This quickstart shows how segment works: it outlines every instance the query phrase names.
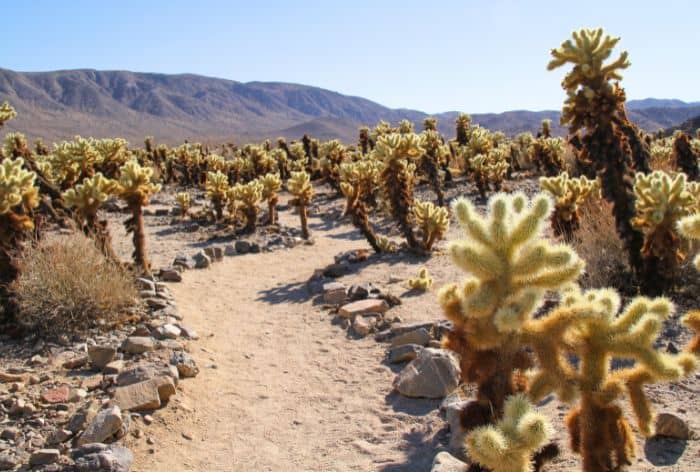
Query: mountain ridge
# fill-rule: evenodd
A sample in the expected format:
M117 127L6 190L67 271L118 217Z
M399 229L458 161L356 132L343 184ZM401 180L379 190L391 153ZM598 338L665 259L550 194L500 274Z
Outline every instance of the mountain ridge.
M432 116L438 119L440 130L448 136L454 135L454 119L459 112L452 111L430 115L420 111L403 108L393 109L362 97L347 95L317 87L285 82L242 82L187 73L173 74L112 70L80 69L43 72L19 72L0 68L0 101L8 101L18 110L18 117L5 126L5 131L21 131L32 139L39 137L47 141L67 139L77 134L98 137L119 136L139 144L146 135L152 135L157 142L176 144L185 140L209 142L256 140L281 136L295 140L305 133L321 139L338 138L349 143L356 142L357 128L363 124L371 126L381 119L394 123L406 118L414 122L418 130L424 117ZM628 111L631 119L648 131L671 127L700 114L700 102L685 103L679 100L649 98L628 101ZM510 135L523 131L535 132L543 118L552 119L555 133L563 134L565 130L558 125L559 112L555 110L532 111L514 110L501 113L472 114L473 121L494 130L500 130Z

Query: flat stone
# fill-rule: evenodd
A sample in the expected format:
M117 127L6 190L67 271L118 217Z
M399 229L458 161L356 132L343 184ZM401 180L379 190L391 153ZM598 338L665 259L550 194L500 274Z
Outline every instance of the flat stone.
M59 460L60 456L60 451L57 449L39 449L31 454L29 461L29 464L33 466L50 464L55 462Z
M228 257L236 256L238 254L234 245L233 244L229 244L225 246L224 251L224 255Z
M57 429L49 436L48 441L49 445L57 445L65 442L69 440L73 435L71 431L67 429Z
M342 306L339 311L339 316L352 319L356 315L367 313L385 313L389 307L385 301L377 299L368 299L364 300L361 300Z
M354 333L361 337L364 337L371 333L373 329L373 324L369 319L362 316L356 316L353 322L352 327Z
M201 269L210 267L211 263L211 258L202 251L200 251L193 256L194 266L195 269Z
M424 347L416 344L404 344L397 346L393 347L390 349L388 358L389 362L394 364L397 363L407 362L415 360Z
M178 352L174 352L169 362L176 367L178 371L180 377L185 378L194 377L199 374L199 369L196 364L193 358L187 353L183 351Z
M160 339L177 339L181 334L180 328L172 324L166 323L156 329L156 333Z
M458 386L460 377L460 370L459 363L455 354L449 351L441 349L424 348L415 360L411 362L399 373L394 382L394 386L400 394L409 397L434 398L443 398Z
M655 430L656 435L668 437L676 439L687 440L691 438L691 431L685 420L675 415L668 413L662 413L657 415Z
M41 399L46 403L54 404L61 403L66 403L69 401L70 393L70 388L67 386L62 386L43 392L41 395Z
M162 403L168 401L172 396L176 394L176 389L174 381L172 377L168 376L160 376L148 381L155 385L158 391L159 397Z
M180 267L183 269L187 270L192 269L194 268L193 264L190 260L186 254L178 254L174 260L172 264L175 267Z
M71 456L75 463L74 467L76 472L127 472L131 469L134 459L132 452L125 447L115 444L106 445L101 443L93 443L84 445L71 451Z
M170 300L159 297L153 297L151 298L145 298L144 301L152 310L160 310L166 308L171 304Z
M24 382L25 380L25 376L23 375L0 372L0 382L5 383Z
M468 464L456 458L447 452L443 451L435 456L431 469L431 472L466 472L468 468Z
M136 279L136 284L139 290L143 290L156 292L155 291L155 283L152 279L144 277L141 277Z
M115 360L106 365L103 371L105 375L118 375L124 368L125 364L123 360Z
M79 446L90 443L103 442L119 432L123 425L120 408L115 405L111 407L100 411L95 417L78 439L77 443Z
M243 240L239 240L235 242L235 246L234 247L237 254L246 254L250 252L251 250L251 244L249 241Z
M118 386L125 386L153 379L161 376L170 377L176 383L179 376L177 368L170 369L170 366L150 364L145 364L122 371L118 376L116 382Z
M335 282L331 282L323 284L323 300L325 303L338 305L346 302L347 298L347 290L344 284L339 283Z
M156 384L150 380L117 388L114 395L114 403L123 411L133 410L133 411L157 409L161 406L161 402L159 393Z
M153 338L149 337L143 337L131 336L126 338L122 346L123 351L132 354L140 354L151 351L155 350L155 342Z
M93 421L99 410L97 403L94 401L90 401L82 408L73 414L65 428L75 434L83 430Z
M88 356L79 356L72 359L65 361L62 365L63 368L72 370L73 369L77 369L86 365L89 361Z
M407 344L414 344L422 346L426 346L430 342L431 338L430 333L424 328L420 328L414 331L410 331L394 337L391 341L391 347L401 346Z
M85 390L91 391L101 387L103 379L103 374L96 374L90 376L81 378L80 384L82 388L87 389Z
M223 250L221 247L217 246L212 246L204 249L204 252L209 256L211 260L215 262L219 262L223 260L224 254Z
M117 352L116 348L112 346L104 345L101 346L95 345L91 346L88 346L88 356L90 360L91 365L95 368L99 370L103 370L114 358Z
M159 278L166 282L182 282L182 276L179 271L174 268L162 268L159 273Z
M177 325L181 329L182 336L188 339L195 340L199 339L199 335L198 335L197 331L188 326L181 323Z

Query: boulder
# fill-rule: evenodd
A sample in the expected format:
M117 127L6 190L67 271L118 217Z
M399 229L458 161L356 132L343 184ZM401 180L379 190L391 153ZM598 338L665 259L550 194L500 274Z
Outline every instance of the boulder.
M354 333L361 337L364 337L371 333L373 329L373 324L371 318L366 318L362 316L356 316L353 322L352 326Z
M173 383L177 383L179 376L177 369L174 366L171 370L170 366L151 364L144 364L122 371L117 377L116 382L118 386L126 386L160 377L168 377L172 379Z
M325 303L332 304L336 305L345 303L347 298L347 290L344 284L335 282L331 282L323 284L323 300Z
M160 279L166 282L182 282L182 276L178 270L174 268L162 268L159 273Z
M116 405L100 411L97 414L78 439L77 444L80 446L90 443L103 442L118 433L123 426L123 422L120 408Z
M173 324L167 323L161 326L160 326L155 330L157 335L160 339L177 339L181 334L181 329Z
M683 440L687 440L691 439L691 431L685 420L675 415L668 413L662 413L657 416L655 428L656 435Z
M117 351L114 347L105 345L101 346L94 345L88 347L88 355L91 365L95 368L99 370L103 370L114 358Z
M389 352L388 358L389 362L394 364L397 363L407 362L415 360L424 347L416 344L404 344L398 346L392 347Z
M211 258L204 253L206 252L200 251L193 256L194 266L195 269L201 269L210 267L211 263Z
M51 464L59 460L61 454L58 449L40 449L33 452L30 457L29 462L30 466L35 466Z
M194 268L194 267L191 260L190 260L186 254L178 254L174 260L172 264L175 267L179 267L186 270Z
M415 360L411 362L399 373L394 382L394 386L400 394L409 397L436 398L443 398L458 386L460 377L460 369L458 360L455 354L450 351L440 349L424 348Z
M249 241L243 240L239 240L235 242L235 244L234 248L237 254L245 254L251 251L251 244Z
M229 244L225 246L224 251L224 255L228 257L236 256L237 252L234 244Z
M157 409L161 406L161 402L157 384L150 380L116 388L114 396L113 403L118 406L123 411L131 410L133 411Z

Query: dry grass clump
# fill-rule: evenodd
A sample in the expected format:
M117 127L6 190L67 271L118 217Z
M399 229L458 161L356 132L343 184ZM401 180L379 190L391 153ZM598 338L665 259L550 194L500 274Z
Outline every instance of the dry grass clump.
M624 246L617 234L615 227L615 220L612 213L611 204L602 198L593 196L580 205L580 226L573 238L569 243L580 257L586 261L586 271L580 281L585 288L614 287L624 292L630 282L630 271Z
M69 237L58 237L41 240L18 255L16 261L20 276L10 285L10 290L17 303L16 321L25 328L35 330L45 334L68 333L82 330L99 324L110 325L123 319L138 300L137 290L130 275L120 267L104 257L91 240L77 233Z

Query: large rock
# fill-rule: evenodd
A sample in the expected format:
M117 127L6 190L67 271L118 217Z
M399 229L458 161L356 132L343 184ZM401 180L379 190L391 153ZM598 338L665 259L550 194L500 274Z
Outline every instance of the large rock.
M73 414L66 427L69 431L75 434L85 429L95 418L99 411L97 403L94 401L90 401L87 405Z
M367 317L361 316L356 316L353 322L352 327L354 333L361 337L365 337L373 331L375 319Z
M429 332L424 328L418 328L418 329L411 331L403 333L395 337L391 341L391 346L394 347L409 344L413 344L422 346L426 346L431 340L431 336Z
M134 459L133 455L130 450L122 446L114 444L108 445L97 443L86 444L72 451L71 455L75 463L74 467L76 472L129 472Z
M398 375L394 382L394 387L403 395L409 397L442 398L448 394L458 386L460 375L459 363L456 357L452 352L442 349L424 348L416 359L407 365Z
M662 413L657 416L655 429L656 435L668 437L683 440L687 440L691 438L691 430L685 421L677 416L669 413Z
M114 358L117 352L115 348L111 346L99 346L96 345L88 347L88 354L90 361L91 365L95 368L99 370L103 370Z
M160 279L166 282L182 282L182 276L178 270L174 268L162 268L159 273Z
M431 470L431 472L466 472L468 468L468 464L454 457L447 452L444 451L437 454L434 459Z
M151 351L155 350L155 342L153 338L145 336L131 336L126 338L122 346L122 350L127 353L134 354L140 354Z
M239 240L235 242L235 246L234 247L237 254L245 254L251 251L251 244L249 241L243 240Z
M195 269L201 269L210 267L211 263L211 258L202 251L200 251L193 256L194 266Z
M325 303L332 304L336 305L345 303L347 298L347 289L345 285L341 283L335 282L330 282L323 285L323 300Z
M78 439L77 443L79 446L91 443L103 442L118 433L123 426L123 422L120 408L116 405L109 408L99 411L95 417Z
M374 299L368 299L364 300L361 300L342 306L338 312L341 317L353 319L357 315L369 313L378 313L383 314L388 310L389 306L384 300Z
M183 351L174 352L169 362L176 367L180 377L185 378L194 377L199 374L199 369L196 364L193 358L187 353Z
M126 386L160 377L168 377L172 379L173 383L177 383L179 376L178 372L175 366L171 366L151 364L144 364L122 371L117 377L116 382L118 386Z
M146 381L122 387L118 387L115 391L114 398L114 404L124 411L131 410L136 411L158 409L161 405L161 401L157 386L151 379Z

